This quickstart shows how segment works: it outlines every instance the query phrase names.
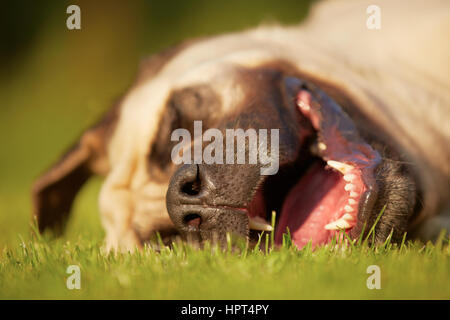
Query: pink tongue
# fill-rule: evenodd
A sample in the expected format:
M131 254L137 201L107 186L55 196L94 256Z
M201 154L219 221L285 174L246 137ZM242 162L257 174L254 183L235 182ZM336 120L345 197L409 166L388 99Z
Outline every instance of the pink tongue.
M282 236L288 226L293 242L300 248L304 246L311 240L313 246L326 243L330 237L336 231L330 231L323 228L329 223L338 219L348 199L344 189L345 183L340 174L332 170L326 170L322 164L318 163L311 167L308 171L300 180L295 187L291 189L284 202L279 223L276 230L275 239L279 245L282 241Z

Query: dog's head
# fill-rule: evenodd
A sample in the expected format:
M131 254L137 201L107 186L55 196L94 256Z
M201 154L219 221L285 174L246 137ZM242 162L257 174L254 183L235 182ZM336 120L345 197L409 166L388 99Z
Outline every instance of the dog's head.
M128 200L135 216L151 217L159 209L158 215L164 219L163 208L157 205L140 205L139 200L153 195L137 196L150 181L163 186L168 213L174 226L181 234L201 240L225 240L227 232L247 237L254 231L271 230L269 222L273 210L277 213L275 238L278 243L288 229L295 243L300 247L312 240L313 245L325 243L343 229L353 238L367 231L385 206L385 210L375 229L376 239L382 242L392 231L394 238L403 235L416 203L416 189L411 175L402 163L382 160L385 155L394 160L398 155L382 138L381 132L369 130L371 122L347 96L336 88L298 70L297 66L275 56L253 59L252 50L242 60L238 54L228 52L215 59L206 59L205 47L168 54L163 60L153 60L139 79L137 87L110 119L89 131L78 145L48 174L36 186L36 206L41 228L54 225L59 211L68 212L75 193L101 158L108 158L111 180L122 174L124 181L114 182L129 193ZM146 86L145 99L137 97L142 86ZM163 197L154 196L153 203L164 201ZM121 161L121 157L131 159L135 153L137 160ZM153 119L146 121L149 109ZM154 223L149 229L159 231Z
M249 64L219 59L211 63L191 66L170 90L157 134L151 147L150 162L159 166L150 167L150 172L160 169L169 173L170 181L166 196L167 210L176 228L183 234L202 240L224 240L227 232L249 237L262 230L271 231L271 213L276 211L275 241L282 242L283 233L289 231L295 243L300 247L311 241L313 245L326 243L344 229L352 239L368 231L386 204L385 210L376 228L377 241L383 241L392 231L394 239L404 233L415 205L416 191L412 177L403 164L383 160L383 155L395 160L397 154L381 141L377 132L370 132L365 118L343 93L301 72L289 62L275 59L270 61ZM174 164L174 156L179 154L180 148L185 162L179 165ZM186 130L187 142L183 134L172 135L179 127ZM264 162L264 153L271 159Z

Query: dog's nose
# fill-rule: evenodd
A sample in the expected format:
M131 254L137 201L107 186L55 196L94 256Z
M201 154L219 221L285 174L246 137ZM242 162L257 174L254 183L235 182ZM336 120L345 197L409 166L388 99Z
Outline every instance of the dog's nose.
M235 208L227 203L226 199L230 197L230 191L223 188L219 181L224 180L223 172L211 166L194 164L181 166L172 177L166 196L166 203L168 212L172 221L181 234L193 240L208 240L217 241L220 243L226 243L227 232L244 238L248 233L248 218L246 212Z
M175 225L180 229L186 231L195 231L206 217L208 210L204 210L202 206L207 200L210 188L208 188L208 180L204 173L199 165L192 164L190 165L184 165L178 169L172 178L166 196L167 208L170 216Z

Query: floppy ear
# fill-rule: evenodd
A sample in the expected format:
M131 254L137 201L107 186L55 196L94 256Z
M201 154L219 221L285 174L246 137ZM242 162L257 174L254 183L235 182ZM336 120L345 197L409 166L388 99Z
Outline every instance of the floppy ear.
M119 115L120 101L106 114L100 122L86 131L75 145L54 165L45 173L35 181L32 189L33 209L33 215L37 220L40 233L49 228L59 234L63 232L75 197L86 181L94 174L107 174L109 167L106 149ZM167 49L144 60L141 64L133 87L138 86L143 82L147 81L156 76L168 61L185 48L199 40L190 40Z
M34 182L32 189L33 215L37 220L40 233L49 228L58 234L63 232L68 217L75 197L86 181L94 174L104 174L109 170L106 149L107 144L117 121L119 105L118 103L104 116L100 122L86 131L75 145L69 149L61 159Z
M33 186L32 193L34 210L33 214L37 221L40 233L49 228L54 230L58 233L62 233L74 199L79 190L92 174L86 165L90 154L89 149L79 143L62 158L62 159L35 182Z

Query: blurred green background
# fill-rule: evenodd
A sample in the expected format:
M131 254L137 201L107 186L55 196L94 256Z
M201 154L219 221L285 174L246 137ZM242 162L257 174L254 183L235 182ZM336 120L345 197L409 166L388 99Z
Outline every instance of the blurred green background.
M10 1L3 2L0 12L0 227L0 248L18 243L19 239L29 237L31 208L30 189L33 179L54 162L69 145L76 140L82 130L94 122L129 86L135 75L140 59L185 39L240 30L264 23L292 24L301 21L307 14L311 1L291 0L276 1L260 0L245 1L241 0L212 1L200 0L176 1L172 0L148 1ZM97 193L101 183L100 179L92 179L77 198L65 238L72 239L83 237L100 240L104 237L97 210ZM70 30L66 29L67 8L72 3L81 7L81 30Z

